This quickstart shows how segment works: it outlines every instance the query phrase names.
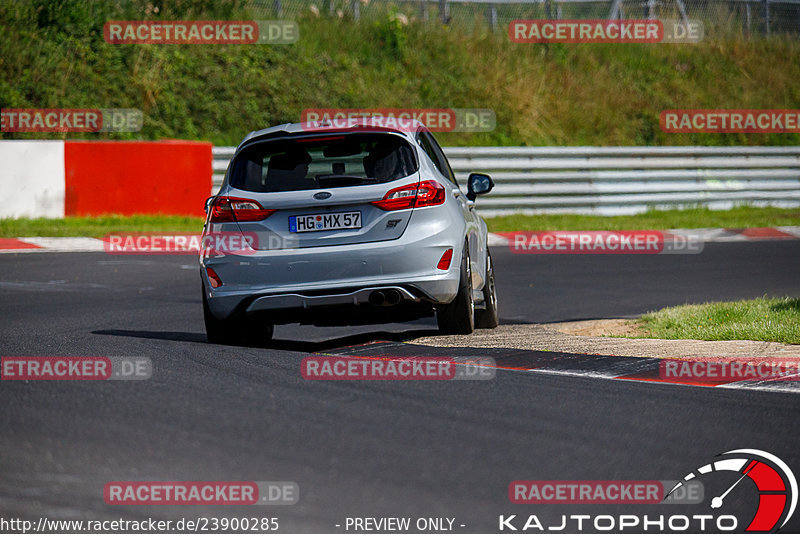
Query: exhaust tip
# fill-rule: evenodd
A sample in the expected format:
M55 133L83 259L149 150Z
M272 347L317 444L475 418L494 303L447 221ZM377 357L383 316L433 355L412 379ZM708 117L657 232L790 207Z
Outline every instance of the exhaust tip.
M386 301L386 297L382 291L377 290L372 292L369 296L369 301L371 305L378 306L383 306Z
M387 305L392 306L399 304L402 299L400 292L394 289L392 289L387 291L385 297Z

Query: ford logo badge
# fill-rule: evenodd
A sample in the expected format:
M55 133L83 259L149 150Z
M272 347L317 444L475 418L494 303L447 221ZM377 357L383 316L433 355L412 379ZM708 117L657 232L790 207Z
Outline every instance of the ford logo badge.
M313 195L313 198L318 200L322 200L330 198L333 195L329 192L320 192Z

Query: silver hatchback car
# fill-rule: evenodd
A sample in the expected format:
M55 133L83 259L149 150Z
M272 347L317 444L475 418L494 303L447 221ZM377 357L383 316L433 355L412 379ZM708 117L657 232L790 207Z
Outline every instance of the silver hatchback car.
M338 128L327 123L311 129L305 124L287 124L251 133L238 145L218 194L207 199L203 243L214 243L220 236L241 246L205 246L200 257L205 328L210 342L258 344L271 340L274 324L299 323L324 326L366 324L407 321L435 314L442 333L468 334L477 328L495 328L499 322L493 267L487 244L487 226L474 210L475 196L489 192L494 185L489 175L473 173L468 178L467 193L462 192L440 146L426 127L416 121L413 128L369 127L361 123Z

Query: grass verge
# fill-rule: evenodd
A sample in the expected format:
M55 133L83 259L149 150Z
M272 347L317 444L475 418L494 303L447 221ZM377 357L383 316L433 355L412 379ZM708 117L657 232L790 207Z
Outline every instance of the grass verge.
M762 298L729 302L718 302L665 308L645 315L635 322L642 330L642 337L653 337L663 339L732 340L743 340L766 341L800 344L800 298Z
M800 209L762 208L742 206L722 211L701 208L681 210L649 211L638 215L607 216L564 214L544 215L510 215L486 219L490 232L571 230L638 230L643 229L662 230L682 228L738 228L784 226L800 226Z
M637 215L623 216L600 216L567 214L557 215L515 215L486 218L490 232L546 230L620 230L694 228L736 228L782 226L800 226L800 210L792 209L743 207L723 211L715 211L704 209L653 211ZM65 237L70 236L101 237L109 233L120 232L201 232L204 219L197 217L154 215L140 215L128 216L114 215L101 217L69 217L61 219L36 218L0 219L0 237Z
M0 237L72 237L76 236L100 238L110 233L135 232L158 232L181 233L202 232L203 218L197 217L150 215L141 215L127 216L115 215L100 217L69 217L61 219L36 218L0 219Z

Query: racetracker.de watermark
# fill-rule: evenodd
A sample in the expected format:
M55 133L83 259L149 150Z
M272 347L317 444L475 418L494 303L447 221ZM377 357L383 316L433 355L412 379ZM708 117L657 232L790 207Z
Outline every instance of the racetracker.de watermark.
M299 40L299 29L296 21L284 20L254 21L212 21L208 20L194 21L142 21L107 21L104 26L104 38L107 43L114 44L292 44Z
M82 132L86 133L99 132L137 132L141 130L143 123L143 115L140 110L129 108L8 108L0 110L0 131L5 132Z
M519 19L509 23L508 34L511 41L517 43L652 43L697 42L703 39L704 27L701 21L697 20L684 21L680 20L636 19L623 20L585 19L553 20L549 19Z
M152 363L149 357L108 357L82 356L78 357L60 356L3 356L0 360L0 380L41 380L45 381L64 380L146 380L152 376Z
M697 254L703 251L704 242L699 235L673 233L649 230L647 231L553 231L531 232L513 232L501 233L508 241L510 250L515 253L538 254Z
M741 381L795 381L800 380L800 358L753 358L732 357L724 359L712 358L682 359L662 359L659 363L659 376L663 379L681 379L702 382Z
M133 233L107 234L103 239L103 246L106 253L114 255L188 255L201 253L208 257L230 254L235 255L252 255L261 250L282 250L297 247L297 237L285 237L269 232L224 232L209 232L205 234L157 234Z
M303 359L301 363L301 374L305 380L412 380L435 381L458 380L487 380L495 378L496 364L494 359L485 357L358 357L312 356Z
M747 109L675 109L662 111L660 115L660 128L667 133L800 133L800 109L771 109L767 110Z
M704 491L702 483L694 481L681 487L681 491L670 494L670 489L675 487L676 481L670 480L518 480L509 484L508 491L509 500L516 504L688 504L696 504L703 501Z
M286 481L114 481L104 485L104 502L110 505L293 505L299 501L299 487L296 482Z
M316 108L303 110L301 117L301 125L304 130L311 131L332 129L367 128L389 128L405 131L415 132L418 126L422 124L431 131L440 132L492 132L496 126L496 117L493 110L480 108L349 108Z

